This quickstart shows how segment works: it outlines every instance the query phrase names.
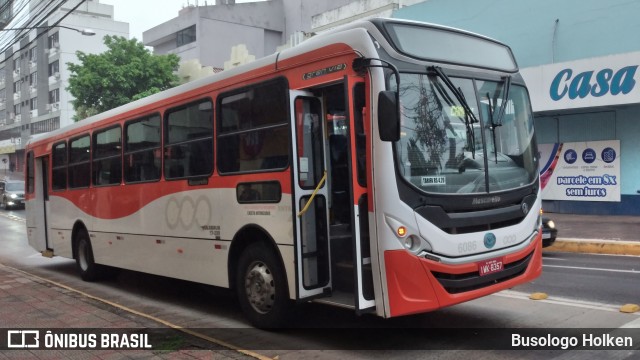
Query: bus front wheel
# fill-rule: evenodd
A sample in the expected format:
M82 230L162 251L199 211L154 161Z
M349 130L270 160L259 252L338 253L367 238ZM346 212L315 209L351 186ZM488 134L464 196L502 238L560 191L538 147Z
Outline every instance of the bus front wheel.
M245 249L239 259L236 280L236 288L240 304L243 311L253 325L259 328L274 328L281 327L286 320L289 303L286 281L283 271L274 253L258 242Z
M81 278L85 281L94 281L98 279L99 271L99 265L95 263L91 243L88 235L86 231L82 230L77 234L76 249L76 262Z

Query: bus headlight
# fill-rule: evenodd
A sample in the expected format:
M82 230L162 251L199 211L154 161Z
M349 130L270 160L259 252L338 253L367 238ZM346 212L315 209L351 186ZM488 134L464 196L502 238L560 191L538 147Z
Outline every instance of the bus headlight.
M415 238L416 237L412 235L405 238L403 244L406 249L411 251L415 251L419 244L419 240Z
M13 199L17 199L18 198L17 194L10 194L10 198Z
M405 249L415 254L418 254L423 251L431 251L432 248L428 241L421 237L418 233L417 229L413 229L404 225L404 224L399 221L388 216L386 216L386 223L393 232L396 238L402 245Z

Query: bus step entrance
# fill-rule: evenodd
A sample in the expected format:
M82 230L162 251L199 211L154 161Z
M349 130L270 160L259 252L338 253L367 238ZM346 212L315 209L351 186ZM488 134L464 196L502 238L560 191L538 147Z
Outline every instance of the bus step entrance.
M331 256L332 268L332 280L334 289L352 294L354 291L354 277L353 254L352 234L349 224L330 225Z

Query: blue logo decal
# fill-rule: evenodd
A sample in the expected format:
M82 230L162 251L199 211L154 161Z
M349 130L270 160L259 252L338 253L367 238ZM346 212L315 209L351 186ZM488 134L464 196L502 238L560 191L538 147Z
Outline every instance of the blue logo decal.
M486 233L484 237L484 243L485 247L489 249L496 245L496 236L492 233Z
M564 160L569 164L574 164L577 159L577 154L575 150L572 149L568 149L564 154Z
M596 159L596 154L594 150L590 148L588 148L584 150L582 154L582 158L584 162L589 164L593 163Z
M603 150L601 155L604 162L609 163L613 162L616 158L616 151L613 149L609 147L608 147Z

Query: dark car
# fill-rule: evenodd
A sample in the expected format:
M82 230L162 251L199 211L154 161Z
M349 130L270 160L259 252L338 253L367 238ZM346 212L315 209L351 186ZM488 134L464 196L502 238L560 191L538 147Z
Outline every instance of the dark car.
M25 185L24 181L16 180L11 180L5 179L0 181L0 207L7 209L18 207L25 207L25 200L24 196L25 192Z
M552 245L555 241L557 236L558 231L553 220L545 216L542 216L542 226L543 228L542 233L542 237L543 247L547 247Z

